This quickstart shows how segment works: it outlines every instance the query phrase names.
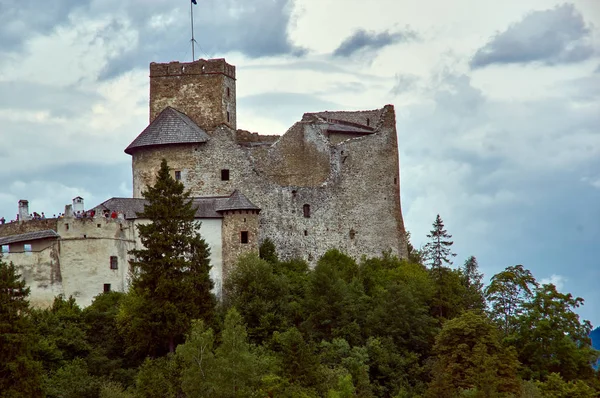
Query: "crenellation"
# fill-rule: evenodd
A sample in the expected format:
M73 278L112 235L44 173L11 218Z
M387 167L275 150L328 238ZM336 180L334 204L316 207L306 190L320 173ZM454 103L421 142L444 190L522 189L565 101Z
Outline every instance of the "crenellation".
M48 218L44 219L31 220L20 222L15 222L0 224L0 237L4 237L32 232L47 230L56 230L57 220L56 218Z

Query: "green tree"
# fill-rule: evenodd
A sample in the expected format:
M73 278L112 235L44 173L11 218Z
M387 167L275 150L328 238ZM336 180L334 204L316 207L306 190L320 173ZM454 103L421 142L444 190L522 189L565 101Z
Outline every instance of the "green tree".
M520 265L506 267L505 270L493 276L490 284L485 290L485 295L488 301L491 305L491 315L500 325L506 335L513 333L517 325L517 319L523 312L524 306L532 297L533 293L533 289L537 287L537 283L531 272Z
M147 358L140 367L136 381L135 396L142 398L178 398L183 397L182 380L183 364L176 355L169 353L168 355L153 359Z
M353 345L361 345L363 341L360 325L364 325L368 310L368 298L365 294L363 285L359 277L359 268L354 259L334 249L325 253L319 260L316 267L309 275L309 284L305 302L308 317L302 326L302 330L310 331L311 337L315 342L324 339L329 340L335 337L343 338Z
M561 378L561 376L557 373L552 373L548 375L546 382L535 382L538 388L543 395L544 398L596 398L599 394L596 390L580 380L567 382Z
M114 387L117 383L121 386L129 386L134 384L136 369L141 363L141 358L137 358L126 355L123 349L125 345L124 339L117 331L117 317L120 306L126 294L120 292L112 291L97 295L90 306L83 309L82 316L86 326L86 338L91 347L91 352L87 355L86 360L90 374L103 377L112 380L114 384L106 384Z
M410 241L411 235L409 231L406 231L405 236L406 236L407 246L408 261L412 263L419 264L423 264L423 255L422 251L419 250L414 247Z
M591 347L591 341L589 337L592 328L589 321L580 322L579 316L574 310L585 302L582 298L558 292L553 284L546 284L536 289L534 298L523 306L524 312L518 320L518 332L514 337L514 343L519 354L519 359L525 366L524 377L543 381L550 373L557 373L564 379L568 381L579 379L590 380L596 375L592 367L598 358L598 352Z
M280 275L275 274L273 264L260 258L256 254L252 253L240 257L230 274L225 282L224 288L228 293L226 299L227 307L235 307L241 314L247 326L251 341L261 344L268 339L274 331L286 330L287 324L288 302L287 298L289 291L287 281Z
M437 355L436 361L433 367L433 377L427 395L431 397L454 397L462 390L476 390L481 397L492 397L499 393L518 393L520 386L516 373L518 364L514 350L502 346L496 327L484 314L467 311L458 317L446 322L436 339L434 350Z
M465 309L470 310L485 310L486 304L483 289L483 274L479 272L478 264L477 260L474 256L470 256L465 262L461 269L462 283L466 290L465 299Z
M36 326L37 333L40 337L35 347L36 355L42 362L44 369L48 372L53 372L77 358L85 358L90 354L92 347L87 339L87 326L84 321L82 310L72 296L67 299L60 295L55 298L51 307L47 309L36 309L32 311L32 319Z
M138 217L150 220L149 224L141 224L137 226L143 248L130 251L135 260L131 261L132 271L130 297L124 301L119 318L119 324L131 348L152 355L161 355L167 352L174 352L176 345L181 342L189 330L192 319L202 318L211 321L214 313L215 299L211 291L213 284L209 276L210 266L208 245L198 233L199 225L195 220L195 209L192 204L189 192L184 192L183 184L173 179L170 174L167 162L163 159L154 186L148 187L143 193L147 203Z
M452 265L451 258L456 256L456 254L452 252L451 247L454 242L450 240L453 237L444 228L444 223L439 214L438 214L433 224L432 223L433 228L427 236L430 240L424 247L422 251L424 259L427 261L432 270L440 270L445 264Z
M95 398L99 395L101 384L100 379L89 374L86 362L80 357L68 362L56 371L51 373L49 378L46 383L47 395L50 398Z
M177 357L183 362L184 370L182 374L184 391L188 397L240 397L265 396L267 382L272 374L274 363L271 357L264 351L249 343L247 333L240 314L234 309L230 309L227 313L221 337L221 344L214 349L214 337L212 329L206 329L203 322L195 322L186 342L177 348Z
M422 258L430 265L431 274L436 286L436 292L434 300L434 306L437 307L437 313L440 318L448 318L452 316L447 312L451 305L452 295L452 289L447 289L451 285L447 278L454 276L448 266L452 265L452 258L457 255L451 251L451 246L453 245L452 236L444 228L444 223L439 214L433 224L433 228L427 236L430 241L422 248Z
M272 264L277 264L279 261L278 257L274 243L271 239L267 238L260 244L259 250L259 254L260 258Z
M31 321L28 297L30 290L17 272L13 264L4 262L0 253L0 397L4 398L33 397L42 397L41 378L41 364L33 359L32 347L36 339L33 326Z

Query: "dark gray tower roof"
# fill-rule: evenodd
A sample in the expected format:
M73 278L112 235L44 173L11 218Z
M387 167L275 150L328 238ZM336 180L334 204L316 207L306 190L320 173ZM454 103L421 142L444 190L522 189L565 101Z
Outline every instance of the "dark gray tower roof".
M237 190L235 190L228 199L217 206L216 211L218 212L236 210L255 210L260 211L260 208L255 205L245 196Z
M163 145L189 143L203 143L209 140L208 134L194 123L188 116L171 107L166 107L150 124L147 128L143 130L125 150L126 153L131 155L137 148L159 145Z

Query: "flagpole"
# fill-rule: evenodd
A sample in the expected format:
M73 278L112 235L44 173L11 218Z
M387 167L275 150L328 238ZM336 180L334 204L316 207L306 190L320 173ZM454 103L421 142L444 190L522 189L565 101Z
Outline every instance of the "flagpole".
M192 56L192 61L195 61L195 53L194 46L195 42L194 35L193 13L193 1L190 0L190 5L191 25L191 36Z

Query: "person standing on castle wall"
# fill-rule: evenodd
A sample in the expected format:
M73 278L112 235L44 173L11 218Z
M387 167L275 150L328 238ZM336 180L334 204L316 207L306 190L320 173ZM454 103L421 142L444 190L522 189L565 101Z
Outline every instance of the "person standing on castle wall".
M1 218L0 219L0 224L5 224L5 220L6 221L4 217L3 217Z
M111 213L111 219L115 219L117 218L117 214L116 211L112 210L114 211Z

